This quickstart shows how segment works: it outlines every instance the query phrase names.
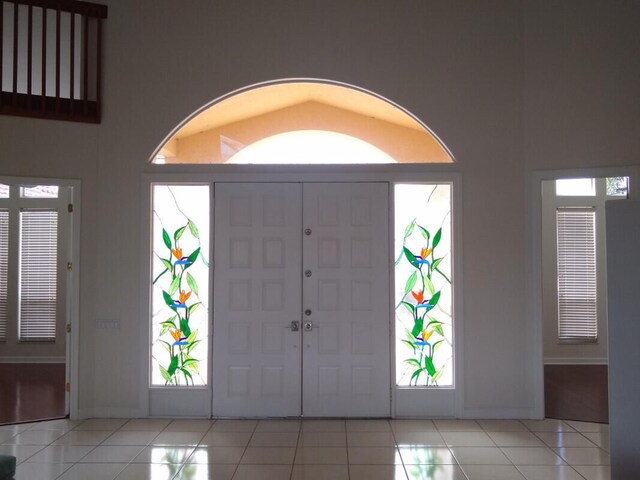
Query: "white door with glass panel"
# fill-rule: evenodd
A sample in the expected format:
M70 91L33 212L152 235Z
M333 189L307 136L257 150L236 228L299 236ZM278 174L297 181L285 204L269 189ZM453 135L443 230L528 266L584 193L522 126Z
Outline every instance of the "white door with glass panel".
M388 213L386 184L274 184L255 183L251 184L215 184L215 240L213 360L213 415L220 416L387 416L390 412L389 356Z

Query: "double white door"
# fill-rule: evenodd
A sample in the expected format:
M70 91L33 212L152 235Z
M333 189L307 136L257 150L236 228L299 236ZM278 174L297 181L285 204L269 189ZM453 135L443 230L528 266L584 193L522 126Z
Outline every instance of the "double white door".
M215 215L212 410L214 416L354 416L363 417L388 416L390 411L389 344L389 298L388 189L385 183L224 183L215 185Z

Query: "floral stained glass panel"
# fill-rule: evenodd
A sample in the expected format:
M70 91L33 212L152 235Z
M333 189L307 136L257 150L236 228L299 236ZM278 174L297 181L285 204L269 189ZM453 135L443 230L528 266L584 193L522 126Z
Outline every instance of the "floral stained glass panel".
M395 215L395 319L396 341L396 383L401 386L453 387L453 332L452 271L451 184L397 184L394 191Z
M207 258L209 250L209 185L153 185L152 269L151 386L201 386L207 384L208 356L209 263Z

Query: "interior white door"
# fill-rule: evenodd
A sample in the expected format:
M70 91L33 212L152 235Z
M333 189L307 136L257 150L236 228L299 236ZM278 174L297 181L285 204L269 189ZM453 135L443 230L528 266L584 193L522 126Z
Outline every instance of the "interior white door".
M301 314L301 185L292 183L224 183L215 185L214 307L213 312L213 416L299 416L301 412L301 333L292 329L292 322L299 322Z
M386 416L390 414L389 327L389 274L390 260L388 232L388 185L384 183L318 183L303 185L303 219L304 227L303 250L303 415L312 417L331 416L350 416L365 417Z

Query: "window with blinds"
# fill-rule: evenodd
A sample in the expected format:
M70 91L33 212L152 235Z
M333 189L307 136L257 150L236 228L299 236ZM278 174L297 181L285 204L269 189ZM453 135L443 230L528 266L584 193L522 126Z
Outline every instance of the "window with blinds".
M595 208L559 208L556 213L557 229L558 329L560 342L573 343L591 343L597 340L596 240L595 235Z
M5 209L0 209L0 342L6 341L7 329L7 286L8 264L8 242L9 220L9 212Z
M48 341L55 339L56 324L57 262L58 213L54 210L29 210L20 211L20 266L19 341Z

